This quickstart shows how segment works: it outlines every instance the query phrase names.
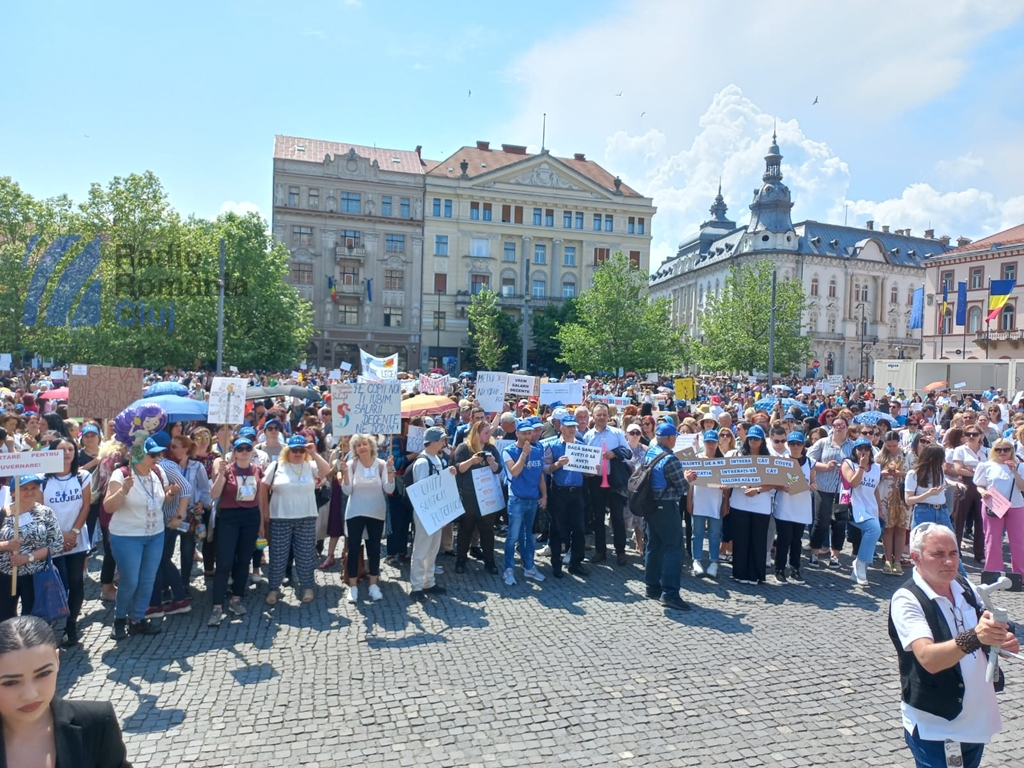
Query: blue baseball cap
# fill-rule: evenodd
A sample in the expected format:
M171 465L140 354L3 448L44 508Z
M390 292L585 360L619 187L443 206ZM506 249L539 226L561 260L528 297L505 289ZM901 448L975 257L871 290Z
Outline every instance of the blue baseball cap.
M16 483L23 487L29 484L38 484L42 485L45 481L45 475L41 474L29 474L11 479L9 486L12 495L15 491Z
M151 436L147 441L147 453L148 451L148 443L151 441L165 449L170 446L172 439L169 434L163 431L160 431Z
M799 431L792 431L787 437L787 443L797 443L804 444L806 443L806 439L803 433Z
M517 432L523 431L524 432L532 432L533 426L529 419L520 419L517 423L516 428Z
M753 438L763 440L765 439L765 434L763 429L758 425L753 425L748 429L747 436L749 438Z
M666 437L675 436L679 434L675 426L670 422L665 421L658 425L656 429L656 437Z
M862 447L867 447L873 449L871 442L865 438L858 438L853 445L853 449L855 450Z
M572 416L568 416L565 418L560 420L560 427L570 427L577 428L578 424Z
M536 416L531 416L526 419L530 423L531 427L534 427L542 425L542 422L540 418Z
M87 424L82 427L80 431L83 436L86 434L93 434L100 435L100 430L96 425L92 424Z
M238 433L238 437L243 437L256 438L257 436L256 430L252 427L247 426L241 428Z
M306 442L305 438L301 435L294 435L288 439L287 444L288 448L303 448L306 446Z
M282 426L281 422L277 419L269 419L264 425L264 430L270 429L271 427L275 427L279 430L281 430Z
M163 453L166 449L167 445L161 445L157 440L152 437L146 439L144 446L144 452L150 454ZM166 433L157 433L161 435ZM168 445L170 441L168 438Z
M708 430L703 433L703 442L719 442L719 437L717 432L713 430Z
M247 437L240 437L234 441L233 445L234 449L244 445L252 448L253 444L252 440Z

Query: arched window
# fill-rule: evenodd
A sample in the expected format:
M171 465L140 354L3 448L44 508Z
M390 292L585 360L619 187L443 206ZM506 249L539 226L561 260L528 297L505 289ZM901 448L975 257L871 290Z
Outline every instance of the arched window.
M818 330L819 317L817 313L810 313L808 320L808 331L815 334Z
M969 310L968 317L968 333L975 333L979 332L981 325L981 309L978 307L974 307Z
M953 314L952 310L947 308L947 310L942 318L941 334L946 335L953 333Z
M1003 308L1000 315L1000 322L999 329L1005 331L1014 330L1015 314L1015 309L1012 304L1008 303Z
M836 298L837 294L837 286L835 278L831 278L829 283L828 294L828 298Z
M865 282L865 284L859 286L859 291L857 301L868 301L868 286Z
M891 289L890 296L890 302L894 305L898 303L899 290L897 285L893 285Z
M810 296L819 296L819 280L817 276L816 276L811 279L810 288Z
M907 303L906 301L907 306L913 306L914 287L909 287L907 297Z

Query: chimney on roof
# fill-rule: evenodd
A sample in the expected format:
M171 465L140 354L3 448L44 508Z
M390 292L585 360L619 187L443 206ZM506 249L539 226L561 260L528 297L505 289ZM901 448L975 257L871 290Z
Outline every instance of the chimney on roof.
M944 235L939 238L939 240L943 246L949 246L950 242L950 236L946 235Z
M574 155L574 159L578 161L584 161L586 160L585 155L584 153L575 153Z
M874 228L874 220L867 220L865 225L867 230L873 230Z
M890 225L882 225L882 232L885 233L889 233L890 229Z
M527 149L525 146L517 145L506 144L502 144L502 150L507 153L512 154L519 154L524 155L527 153Z
M421 154L422 146L422 145L417 145L415 149L415 151L417 155L421 160L422 158Z
M970 239L962 236L957 239L957 247L963 247L971 243L973 241Z
M908 237L912 236L911 235L911 230L912 229L908 228L904 230L904 235Z
M487 151L489 151L489 141L477 141L476 143L477 149Z
M926 229L924 235L925 239L934 239L934 229Z

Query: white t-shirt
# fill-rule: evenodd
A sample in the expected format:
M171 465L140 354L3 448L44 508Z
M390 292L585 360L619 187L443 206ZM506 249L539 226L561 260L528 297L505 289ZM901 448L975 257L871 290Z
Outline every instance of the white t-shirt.
M318 516L315 498L315 486L319 468L313 462L304 460L301 464L296 465L290 462L275 461L268 467L264 480L271 488L269 515L272 520L294 520Z
M914 708L905 702L900 702L904 728L911 734L916 726L921 740L940 741L947 739L965 743L987 743L1002 729L997 699L992 683L986 683L987 655L980 650L963 658L959 663L965 686L961 714L952 721ZM908 589L898 589L892 597L890 610L894 626L904 649L910 651L911 644L921 638L934 639L919 601ZM915 568L912 578L928 597L936 602L952 636L977 626L977 614L963 597L963 588L955 580L951 585L957 613L948 599L937 595L918 574ZM957 626L957 617L962 617L962 627ZM975 599L981 604L980 598L975 593Z
M112 535L136 537L149 537L162 532L165 526L162 508L165 500L164 487L155 469L145 476L140 475L132 468L133 483L120 508L112 514L109 530ZM125 469L115 469L109 481L108 492L113 493L118 491L124 480Z
M80 470L77 477L69 474L47 478L44 488L44 505L52 509L63 532L67 533L71 532L82 510L83 498L83 488L89 486L91 475L87 470ZM62 552L60 556L87 551L91 548L87 527L83 524L75 547L67 552Z
M1007 499L1013 508L1024 507L1024 496L1014 481L1011 469L1004 463L992 461L979 463L975 470L974 481L979 488L995 489ZM1024 478L1024 465L1017 465L1017 474Z
M347 464L347 474L348 484L341 484L342 491L350 497L346 510L346 520L359 516L385 521L387 509L386 494L394 492L394 480L387 480L386 461L376 458L370 467L365 467L359 459L352 459Z
M863 522L872 518L877 519L879 514L878 503L875 492L880 481L881 467L876 463L872 462L867 470L863 473L861 483L851 489L851 501L853 518L855 522Z
M693 508L692 515L716 519L720 519L723 494L723 488L692 485L690 490L693 500Z
M912 469L907 474L905 481L905 497L910 495L919 496L923 494L928 490L932 488L938 488L942 491L934 493L926 498L918 501L917 503L927 504L935 506L940 505L945 507L945 483L934 485L929 485L919 484L916 469Z
M988 454L988 449L983 446L980 447L978 453L974 453L967 445L962 445L954 449L953 460L962 462L965 468L975 469L978 464L987 460Z
M807 490L796 494L780 491L776 493L774 515L777 520L782 520L805 524L811 524L813 515L813 503L811 491ZM810 482L810 473L814 462L808 458L803 464L801 468L808 485Z

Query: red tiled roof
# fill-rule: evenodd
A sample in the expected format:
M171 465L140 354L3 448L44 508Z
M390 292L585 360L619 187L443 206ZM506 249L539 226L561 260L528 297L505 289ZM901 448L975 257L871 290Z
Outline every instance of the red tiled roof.
M381 169L416 174L424 174L426 164L415 151L397 150L356 145L295 137L275 135L274 158L322 163L326 155L343 155L354 149L359 156L377 161Z
M948 256L959 253L991 250L993 245L998 244L1005 248L1012 245L1024 244L1024 223L1017 226L970 243L964 246L956 248L943 255Z
M460 163L465 159L469 164L467 174L471 179L501 168L536 157L538 155L500 149L481 149L477 147L465 146L432 167L428 165L426 174L458 179L461 175ZM611 192L615 191L614 175L593 161L570 158L559 158L550 156ZM643 196L622 182L620 189L624 196L641 197Z

